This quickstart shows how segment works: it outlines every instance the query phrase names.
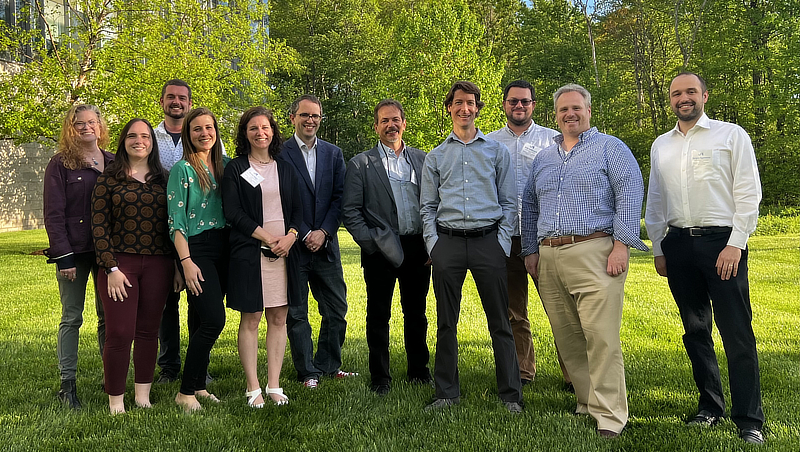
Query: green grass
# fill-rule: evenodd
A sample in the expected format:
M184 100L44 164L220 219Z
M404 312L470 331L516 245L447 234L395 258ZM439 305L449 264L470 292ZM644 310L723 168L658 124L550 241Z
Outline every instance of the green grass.
M684 428L683 421L696 407L696 394L687 357L681 342L682 327L665 280L654 273L651 255L634 251L627 285L622 333L631 420L622 437L610 441L597 438L591 418L570 414L576 404L572 395L563 391L548 323L535 292L531 295L530 312L538 365L536 380L524 388L526 411L513 417L498 403L490 343L482 310L471 279L465 286L460 327L460 368L463 396L461 405L441 413L423 413L422 409L433 395L433 388L404 384L405 367L400 306L396 302L392 322L392 369L395 380L391 394L382 399L368 391L364 288L357 248L346 233L340 234L350 307L343 369L360 372L362 376L345 381L324 380L317 391L305 391L295 379L288 351L283 369L282 385L292 401L288 406L249 410L244 399L244 378L236 351L237 312L228 310L228 324L213 351L210 372L217 378L209 388L223 400L217 407L205 402L203 412L187 416L172 403L179 384L153 386L153 410L132 409L132 376L126 401L129 413L114 417L107 415L107 398L100 388L102 369L93 332L97 319L88 308L81 333L78 387L84 409L77 414L61 407L55 398L59 383L56 354L56 331L61 310L52 266L31 252L47 247L43 230L0 234L0 450L148 451L153 450L265 450L286 451L351 450L463 450L467 451L508 450L601 450L749 450L736 436L736 428L729 419L713 430L701 431ZM751 238L751 293L761 369L767 444L762 450L800 451L800 307L800 257L797 235ZM428 301L429 347L435 353L435 301L431 290ZM266 355L260 350L259 374L266 381ZM726 359L719 346L718 354L727 388ZM319 315L312 315L313 330L318 332Z

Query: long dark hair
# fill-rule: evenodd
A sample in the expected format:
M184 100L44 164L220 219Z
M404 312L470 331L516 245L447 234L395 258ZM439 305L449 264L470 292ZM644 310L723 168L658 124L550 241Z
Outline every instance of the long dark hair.
M157 140L152 126L146 119L138 118L134 118L124 125L118 141L115 159L108 165L104 172L118 181L122 181L127 179L131 168L129 156L125 145L125 141L128 133L133 125L138 122L144 123L148 128L151 138L151 151L147 158L148 170L145 179L146 183L165 185L168 178L168 173L162 165L160 160Z
M274 159L280 152L282 143L279 127L271 111L261 106L256 106L248 109L243 113L238 123L236 139L236 156L249 155L251 151L251 146L247 136L247 124L254 118L260 116L265 116L268 120L273 131L273 136L268 149L270 157Z
M214 166L213 171L214 178L219 182L222 180L224 171L222 157L222 149L219 132L218 122L214 114L208 108L200 107L190 111L184 119L181 134L181 138L183 146L183 158L192 166L198 177L198 181L205 194L211 190L211 181L206 172L191 140L190 129L191 122L198 117L203 116L211 116L216 134L216 140L211 149L210 156Z

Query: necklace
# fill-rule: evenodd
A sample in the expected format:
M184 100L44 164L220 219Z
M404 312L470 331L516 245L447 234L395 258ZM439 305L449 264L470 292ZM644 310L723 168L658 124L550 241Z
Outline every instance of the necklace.
M251 155L250 158L254 161L256 162L264 165L272 163L274 160L264 161L257 159Z
M92 161L95 166L98 166L99 164L99 162L93 157L91 157Z

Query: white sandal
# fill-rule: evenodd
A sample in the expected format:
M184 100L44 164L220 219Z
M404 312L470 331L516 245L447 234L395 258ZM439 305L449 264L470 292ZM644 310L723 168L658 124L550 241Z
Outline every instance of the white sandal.
M244 392L247 399L248 406L255 408L264 408L264 403L255 404L255 401L262 392L261 388L257 388L253 390Z
M278 401L276 401L270 397L274 404L279 406L283 405L288 404L289 400L288 396L285 395L282 388L272 388L266 387L267 394L275 394L280 396L282 398Z

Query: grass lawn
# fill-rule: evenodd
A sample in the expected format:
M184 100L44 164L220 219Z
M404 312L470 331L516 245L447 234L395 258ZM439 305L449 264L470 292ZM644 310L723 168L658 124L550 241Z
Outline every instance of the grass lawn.
M323 380L317 391L304 390L296 381L288 350L283 368L281 385L292 400L288 406L255 410L245 406L244 377L236 350L237 312L228 310L228 324L212 353L210 371L216 379L208 388L223 400L218 406L205 403L203 412L186 416L172 401L180 384L154 386L151 411L133 408L132 372L128 382L127 415L108 416L107 397L100 389L102 366L95 339L96 316L88 308L81 333L78 388L85 409L76 413L61 407L55 397L59 384L55 337L61 311L53 267L31 252L47 247L44 230L0 234L0 450L36 450L115 451L236 450L314 451L325 450L432 450L484 451L595 450L747 450L729 419L710 431L685 428L682 421L696 409L697 397L682 340L682 327L665 279L656 276L650 255L634 251L627 286L622 333L631 420L620 439L599 439L591 418L571 414L575 407L574 397L563 390L549 325L531 284L530 315L537 357L537 377L523 392L527 406L522 416L511 415L498 403L490 342L477 293L470 279L465 286L459 335L462 405L441 413L422 413L433 394L433 388L406 384L400 303L395 303L391 328L393 389L384 399L368 391L367 348L365 338L365 294L357 248L346 232L340 233L349 304L347 340L344 349L344 370L361 372L361 376L344 381ZM797 235L751 238L750 272L754 325L759 349L767 444L762 450L800 451L800 255ZM431 290L428 300L428 343L433 357L435 350L435 301ZM259 374L266 383L266 357L262 322ZM720 346L717 350L727 388L727 365ZM312 324L318 332L319 315L313 314Z

